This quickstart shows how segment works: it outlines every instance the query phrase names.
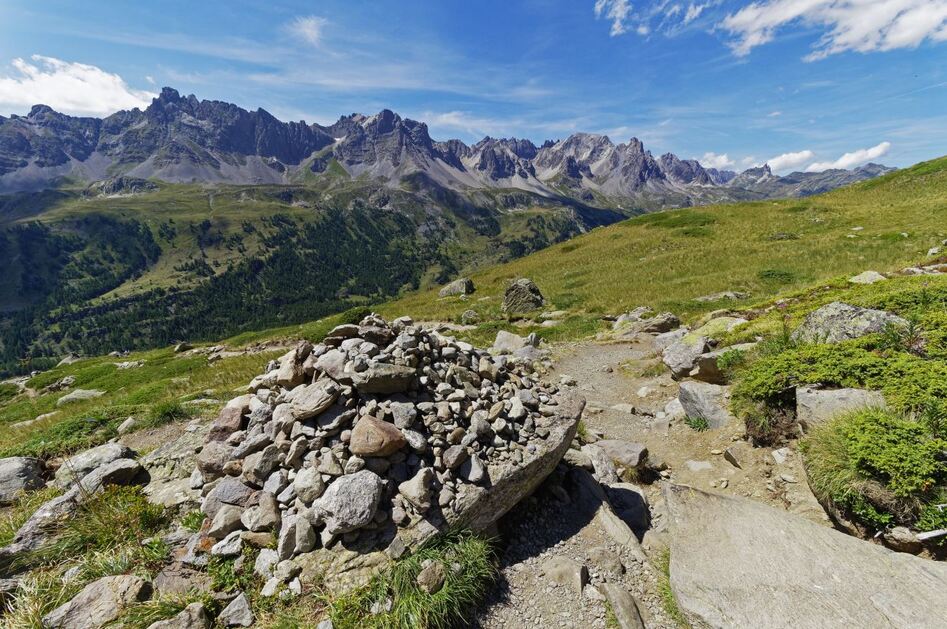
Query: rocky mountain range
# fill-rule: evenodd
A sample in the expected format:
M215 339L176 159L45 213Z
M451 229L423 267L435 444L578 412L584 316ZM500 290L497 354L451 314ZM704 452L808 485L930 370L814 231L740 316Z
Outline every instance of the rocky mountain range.
M497 139L488 137L470 146L459 140L434 141L425 124L385 110L371 116L356 114L344 116L331 126L280 121L264 110L248 111L229 103L186 97L166 87L146 110L121 111L103 119L68 116L38 104L25 116L0 117L0 194L48 189L68 180L91 184L122 175L128 180L149 179L182 183L289 184L361 179L391 187L411 186L467 193L484 189L517 189L545 197L568 198L596 207L653 209L722 201L809 195L882 174L892 169L872 164L853 170L831 170L820 173L794 173L780 178L765 165L739 174L705 167L695 160L683 160L670 153L655 158L636 137L616 145L606 135L579 133L538 146L526 139Z

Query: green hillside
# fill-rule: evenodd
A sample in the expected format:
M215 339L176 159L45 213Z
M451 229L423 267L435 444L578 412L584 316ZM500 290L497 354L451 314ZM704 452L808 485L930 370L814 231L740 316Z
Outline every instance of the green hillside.
M492 190L472 200L410 183L399 191L369 181L331 181L297 186L213 186L160 184L145 193L101 196L82 188L0 197L0 264L6 271L0 279L0 374L48 367L67 350L91 354L164 346L179 339L212 340L244 331L306 321L442 281L460 272L518 257L623 216L614 212L581 207L560 199L546 199L517 191Z
M510 278L533 278L550 303L547 310L566 309L587 318L626 311L643 304L685 315L718 309L733 302L694 302L695 297L726 291L749 292L751 303L833 277L857 273L870 268L893 269L921 262L929 250L947 238L947 158L941 158L873 180L807 199L756 202L677 210L643 216L608 226L526 257L473 275L477 291L471 300L438 299L434 291L416 293L381 308L386 314L409 313L419 318L457 319L464 310L472 307L487 321L499 318L502 294Z
M723 307L749 308L768 305L776 297L803 298L789 312L795 321L828 299L840 298L864 305L890 306L901 292L941 291L944 277L905 277L869 289L849 286L844 278L867 269L894 270L925 260L928 250L947 237L947 161L944 157L865 184L802 201L763 202L673 211L642 217L600 229L532 255L473 275L478 290L472 297L439 299L434 289L371 307L389 316L412 315L416 320L457 319L466 308L479 311L483 323L458 335L489 344L499 328L533 331L551 340L587 337L607 328L599 316L644 305L671 310L693 321L702 313ZM111 438L124 417L135 414L158 424L201 409L185 404L190 400L209 397L224 401L280 352L276 349L209 363L204 357L175 355L170 349L158 349L118 359L102 356L55 368L26 381L26 386L37 392L67 375L76 375L76 387L106 391L103 397L62 407L51 418L5 431L0 440L0 453L48 456ZM548 309L568 310L561 326L547 328L534 321L509 322L500 314L500 301L508 279L519 276L533 277L549 299ZM318 340L337 322L358 320L366 307L306 323L246 332L223 342L235 347L265 341L304 338ZM8 426L55 411L59 393L13 395L8 386L0 400L0 424ZM723 290L743 290L753 295L743 302L695 302L692 298ZM746 333L775 332L781 324L773 315L757 319ZM113 362L145 360L141 368L120 371Z

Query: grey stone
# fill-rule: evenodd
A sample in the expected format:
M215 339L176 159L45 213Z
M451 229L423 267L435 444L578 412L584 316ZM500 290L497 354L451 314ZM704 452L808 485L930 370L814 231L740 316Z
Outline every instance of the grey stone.
M452 470L455 469L468 459L469 454L466 448L461 445L455 445L450 447L443 453L442 457L445 467Z
M240 555L242 548L242 539L240 530L234 530L221 540L212 546L211 551L211 555L225 557L234 557Z
M172 618L156 622L150 625L147 629L209 629L211 626L211 619L204 606L201 602L196 602L188 605L180 612Z
M599 440L594 444L599 448L614 461L627 468L632 469L636 469L647 461L648 453L647 447L643 444L619 440Z
M259 501L257 505L247 508L243 513L241 517L241 522L244 528L252 532L261 532L275 529L280 523L281 518L276 497L271 493L264 491L259 494Z
M353 384L359 392L371 394L386 394L401 393L408 391L416 376L415 370L407 366L384 363L378 363L368 368L364 372L353 374L352 379Z
M721 357L729 353L734 352L745 353L755 347L756 343L747 343L730 346L702 354L697 358L692 369L688 375L692 378L714 384L727 384L727 375L723 369L718 364Z
M446 571L442 562L429 560L417 575L416 582L420 589L429 594L434 594L441 590L446 580Z
M612 583L602 584L605 596L608 601L613 613L619 629L645 629L646 626L642 618L636 601L632 594L617 584Z
M250 455L244 459L242 476L250 484L262 487L269 476L278 464L279 448L275 445L269 445L261 451Z
M252 626L254 619L248 600L242 592L228 604L218 616L217 621L225 627L235 627L233 626L247 627Z
M581 451L590 459L594 472L594 476L600 483L607 484L619 481L616 469L610 457L600 448L593 444L587 444L582 446Z
M313 504L313 512L325 521L327 531L333 535L346 533L359 528L373 520L382 492L382 480L374 473L368 470L363 470L354 474L342 476L329 485L328 490Z
M211 521L210 527L207 531L207 536L213 539L218 540L222 539L232 532L241 528L241 518L244 510L239 507L225 504L221 506Z
M298 472L293 482L293 487L295 488L296 496L308 506L315 500L321 496L325 490L325 484L319 472L316 468L309 467L303 469Z
M63 489L76 480L81 478L96 468L118 459L127 458L132 458L136 455L130 448L118 443L107 443L74 455L65 460L55 474L54 484Z
M94 390L76 389L57 399L56 406L59 407L73 403L97 398L105 395L105 392L100 390Z
M797 419L804 427L809 428L827 421L837 415L845 412L867 408L887 408L883 394L879 391L849 388L837 389L821 389L809 386L796 387L796 401Z
M735 419L729 409L729 387L717 385L696 381L685 381L680 384L679 399L687 417L700 418L706 420L709 427L714 429L723 427Z
M764 504L730 496L709 494L690 487L669 485L664 491L669 517L670 551L670 585L683 613L699 626L743 628L776 627L936 627L944 625L943 593L947 590L947 565L901 553L897 553Z
M545 561L542 567L542 571L545 576L553 582L559 585L570 589L578 596L582 596L582 591L588 580L588 572L585 566L568 558L560 556L555 556Z
M9 504L18 496L27 491L38 489L44 486L45 482L42 477L42 463L39 459L26 457L12 457L0 459L0 504Z
M887 279L884 275L875 271L869 270L849 278L849 283L860 284L872 284L877 282L884 281Z
M542 307L545 303L545 299L537 286L532 280L525 278L521 278L512 282L505 291L501 308L504 313L515 315L527 313Z
M298 421L303 421L317 416L328 409L334 404L340 393L339 387L333 380L324 377L309 385L296 387L287 396L286 400L289 404L293 417Z
M399 485L399 492L405 500L409 503L420 513L424 513L431 507L432 493L435 477L434 472L432 468L422 468L411 479L404 482Z
M833 302L818 309L807 316L801 326L792 333L792 339L800 341L822 343L834 343L862 337L869 334L880 333L890 326L906 327L909 323L904 319L886 311L863 308L839 302Z
M126 485L142 480L143 467L134 459L118 459L99 467L85 475L73 488L89 494L93 494L106 485Z
M210 517L214 517L222 505L226 504L241 507L245 506L256 491L237 478L231 477L224 477L205 497L202 504L202 511Z
M469 278L465 277L453 281L440 289L439 292L439 296L443 297L472 294L475 289L473 281Z
M470 483L477 484L484 482L487 478L487 470L486 466L478 456L471 456L460 466L458 473L460 477Z
M129 575L103 577L87 585L72 599L43 617L43 626L49 629L98 629L117 619L128 606L147 600L151 597L152 587L149 582L137 576Z
M662 353L662 359L664 363L671 371L673 378L678 379L688 376L693 369L698 358L709 349L709 341L706 337L687 335L665 348Z

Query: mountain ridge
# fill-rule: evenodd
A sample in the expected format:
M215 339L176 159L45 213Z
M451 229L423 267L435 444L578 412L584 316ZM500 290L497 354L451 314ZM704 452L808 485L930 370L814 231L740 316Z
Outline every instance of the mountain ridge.
M119 176L179 183L289 184L342 174L349 179L366 178L396 188L420 172L430 185L465 194L482 189L517 189L548 197L566 197L600 206L658 208L726 201L809 195L889 172L887 167L871 164L856 169L776 176L765 166L738 174L705 167L697 160L680 158L669 152L656 159L638 138L616 144L603 134L579 133L538 145L527 139L486 137L470 146L459 139L433 140L426 123L405 118L386 108L374 115L350 114L327 126L279 120L262 108L251 111L223 101L201 100L165 87L147 108L121 111L101 119L63 115L44 105L35 105L26 116L0 117L0 194L48 189L67 179L89 184ZM758 169L765 169L769 176L753 176Z

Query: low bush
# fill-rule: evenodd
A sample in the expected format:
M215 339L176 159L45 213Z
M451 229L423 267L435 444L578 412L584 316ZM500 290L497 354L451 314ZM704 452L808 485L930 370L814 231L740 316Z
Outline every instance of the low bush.
M936 506L943 500L947 483L947 462L942 454L947 450L947 441L931 434L927 426L922 422L880 409L867 409L840 415L814 429L801 445L811 487L820 499L830 501L855 522L876 530L897 524L910 526L925 530L943 523L947 518Z

